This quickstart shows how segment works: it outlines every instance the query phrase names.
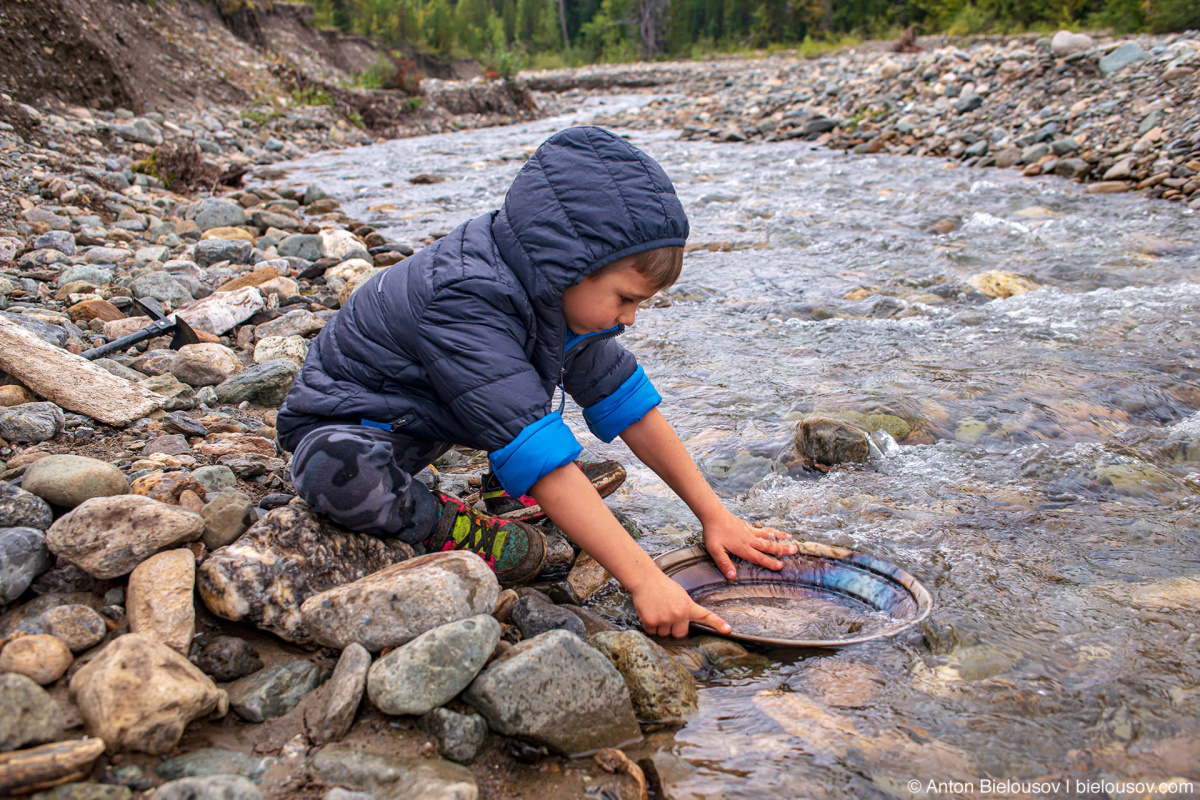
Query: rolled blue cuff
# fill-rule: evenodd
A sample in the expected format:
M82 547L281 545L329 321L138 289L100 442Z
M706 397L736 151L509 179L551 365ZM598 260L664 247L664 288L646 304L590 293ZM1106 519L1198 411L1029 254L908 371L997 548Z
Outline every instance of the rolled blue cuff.
M558 412L553 412L525 427L511 443L489 455L492 470L509 496L518 497L527 493L529 489L543 477L558 468L572 462L582 453L582 448Z
M583 415L592 433L604 442L610 442L631 425L641 419L653 408L662 402L662 398L646 376L643 368L639 365L633 374L612 394L590 407L583 409Z

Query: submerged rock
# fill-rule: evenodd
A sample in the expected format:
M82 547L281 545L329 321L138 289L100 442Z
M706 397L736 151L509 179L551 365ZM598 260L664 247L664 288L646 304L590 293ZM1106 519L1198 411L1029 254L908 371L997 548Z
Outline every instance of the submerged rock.
M247 622L297 644L311 644L314 640L301 615L301 604L314 595L347 584L409 558L412 549L397 540L382 540L372 536L345 532L321 520L303 504L291 504L271 511L232 544L213 552L198 570L198 589L205 604L215 615L237 622ZM341 632L353 642L357 622Z
M505 735L530 739L565 755L590 752L605 747L617 747L640 738L640 731L625 682L606 657L571 633L555 630L522 642L494 661L475 679L464 696L487 720L492 729ZM540 687L538 691L530 692L532 686Z
M845 463L865 463L869 457L871 445L866 431L858 426L848 422L830 417L813 416L802 420L797 429L796 446L801 456L806 462L819 469L830 467Z

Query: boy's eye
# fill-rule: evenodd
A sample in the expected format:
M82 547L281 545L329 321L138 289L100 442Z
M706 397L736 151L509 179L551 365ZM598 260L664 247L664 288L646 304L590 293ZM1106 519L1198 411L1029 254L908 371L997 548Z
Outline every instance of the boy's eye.
M635 302L631 297L621 296L620 299L623 304L629 304Z

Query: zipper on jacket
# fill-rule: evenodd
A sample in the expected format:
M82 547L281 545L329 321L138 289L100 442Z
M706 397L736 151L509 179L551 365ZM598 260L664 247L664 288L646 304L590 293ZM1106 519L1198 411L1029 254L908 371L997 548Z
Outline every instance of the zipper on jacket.
M574 347L588 340L596 341L614 337L624 332L625 328L619 324L612 329L595 333L586 334L579 338L569 346L565 347L560 362L560 373L558 381L558 387L561 393L561 398L558 413L562 414L565 408L565 389L564 385L565 373L565 360L567 352Z

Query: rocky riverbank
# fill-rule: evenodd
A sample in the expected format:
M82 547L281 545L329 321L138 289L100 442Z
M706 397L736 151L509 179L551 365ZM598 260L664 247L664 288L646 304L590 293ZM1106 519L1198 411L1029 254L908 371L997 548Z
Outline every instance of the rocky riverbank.
M921 51L903 54L875 45L804 60L787 54L752 60L731 59L714 62L622 65L526 74L525 85L533 89L578 95L597 91L655 91L666 98L598 121L621 128L676 127L688 138L704 137L724 142L802 140L859 153L946 157L966 166L1014 168L1029 176L1053 174L1088 183L1088 192L1142 191L1148 195L1200 207L1200 33L1112 40L1062 32L1051 38L1020 37L954 45L938 39L920 39Z

